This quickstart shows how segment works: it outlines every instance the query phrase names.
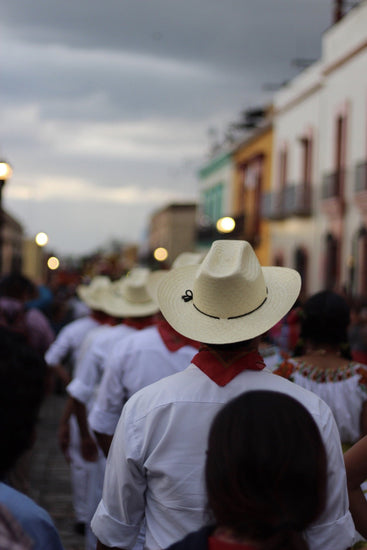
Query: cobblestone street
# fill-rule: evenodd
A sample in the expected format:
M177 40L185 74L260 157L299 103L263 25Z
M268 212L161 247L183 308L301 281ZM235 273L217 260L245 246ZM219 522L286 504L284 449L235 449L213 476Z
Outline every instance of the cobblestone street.
M36 444L32 454L30 475L31 491L30 496L39 504L47 510L53 519L58 530L65 550L84 550L84 538L73 531L74 520L70 484L69 468L58 446L57 437L58 422L66 399L64 395L51 394L46 399L41 410Z

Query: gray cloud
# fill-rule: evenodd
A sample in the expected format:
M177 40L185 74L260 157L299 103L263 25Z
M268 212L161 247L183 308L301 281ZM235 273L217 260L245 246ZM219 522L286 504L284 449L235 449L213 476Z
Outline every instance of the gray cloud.
M5 0L2 7L0 63L2 68L0 91L0 153L8 158L14 166L14 176L5 189L5 204L24 221L28 233L47 230L63 252L83 252L105 240L105 235L139 238L150 211L171 197L191 200L197 192L196 170L206 156L208 127L217 127L220 133L245 108L270 100L271 95L262 89L263 83L283 81L296 73L289 63L294 57L317 58L320 52L321 34L331 21L331 0L208 0L179 2L171 0L111 0L103 3L99 0ZM120 189L133 193L120 196L117 203L113 190ZM150 204L142 201L145 189L156 194L149 194ZM93 228L94 215L106 221ZM78 193L85 193L87 207L83 206ZM65 195L62 201L58 195L61 186ZM48 198L40 201L42 192Z

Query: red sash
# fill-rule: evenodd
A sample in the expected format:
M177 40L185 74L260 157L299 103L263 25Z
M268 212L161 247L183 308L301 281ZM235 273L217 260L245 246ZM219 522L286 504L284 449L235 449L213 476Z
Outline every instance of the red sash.
M201 344L195 341L185 337L174 330L164 318L157 323L157 327L162 340L166 347L169 351L174 352L181 348L185 346L191 346L199 349Z
M241 372L245 370L252 370L259 371L265 368L265 364L258 350L249 350L223 351L219 352L203 346L191 361L195 365L219 386L224 386L234 378Z

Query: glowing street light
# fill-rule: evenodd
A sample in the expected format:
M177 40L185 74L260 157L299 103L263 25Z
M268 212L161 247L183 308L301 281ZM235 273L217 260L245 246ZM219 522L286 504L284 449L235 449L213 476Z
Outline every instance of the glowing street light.
M47 234L43 232L38 232L35 238L35 240L36 244L41 247L45 246L48 242L49 239Z
M231 217L223 217L217 220L216 226L217 230L221 233L231 233L234 229L236 224L234 219Z
M48 258L47 265L50 270L56 270L59 268L60 264L59 258L52 256Z
M12 175L12 171L13 173L11 166L5 161L0 161L0 181L6 182L4 181L8 180Z
M159 247L155 249L153 255L154 257L157 261L161 262L165 261L168 257L168 251L163 247Z

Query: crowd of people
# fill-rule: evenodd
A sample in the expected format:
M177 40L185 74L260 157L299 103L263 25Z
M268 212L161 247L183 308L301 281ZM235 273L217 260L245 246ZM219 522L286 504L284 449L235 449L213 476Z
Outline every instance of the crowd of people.
M60 420L58 441L70 469L76 531L84 536L86 550L122 549L133 550L346 550L367 540L367 502L363 490L367 474L367 319L365 307L332 290L323 290L300 302L301 278L293 268L261 266L251 245L247 241L216 240L206 254L182 253L170 269L154 271L138 266L114 281L104 274L76 287L72 314L56 326L43 306L50 297L18 273L0 279L0 383L2 415L1 430L3 445L0 491L0 549L62 549L60 538L49 514L28 498L27 475L39 409L49 393L61 384L65 395L65 406Z

